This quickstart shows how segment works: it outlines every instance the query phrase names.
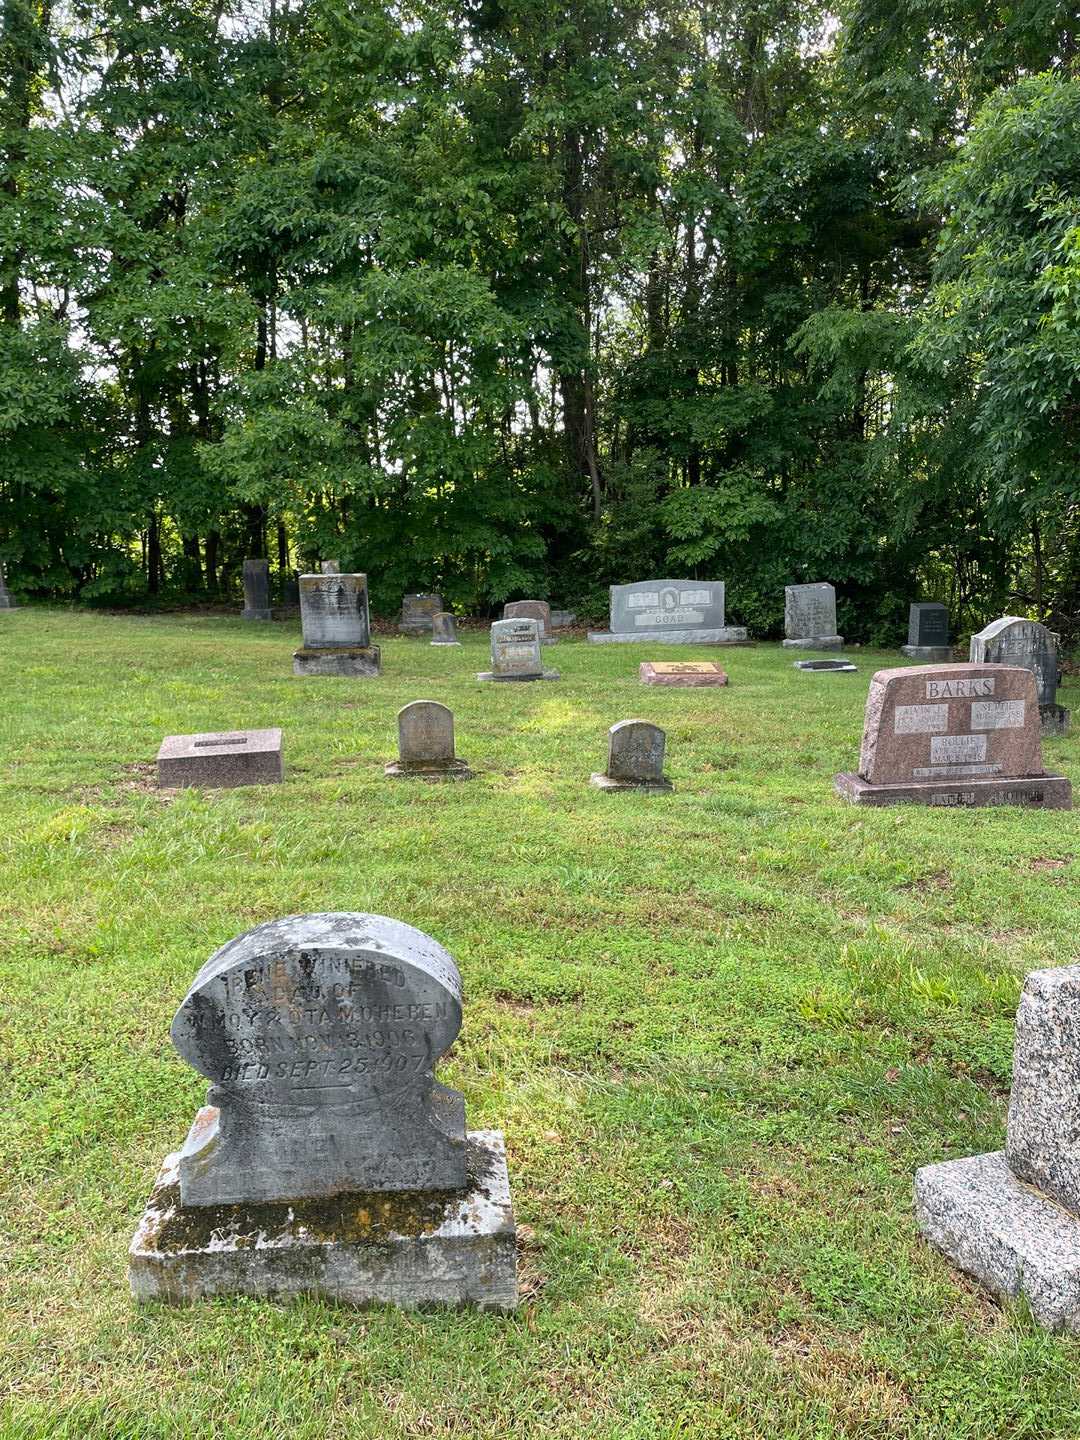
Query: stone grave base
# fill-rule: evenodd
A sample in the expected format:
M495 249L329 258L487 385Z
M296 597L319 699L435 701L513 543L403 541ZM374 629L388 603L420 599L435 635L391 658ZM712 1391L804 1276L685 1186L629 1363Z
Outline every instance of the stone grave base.
M642 684L651 686L688 687L720 687L728 684L728 674L715 662L644 662L639 667L639 679Z
M390 1303L407 1309L435 1303L510 1312L517 1305L516 1234L502 1132L478 1131L468 1134L469 1186L461 1191L351 1193L326 1199L216 1206L181 1206L177 1154L167 1156L129 1250L129 1279L134 1299L180 1305L227 1294L278 1298L307 1293L345 1304Z
M953 651L951 646L921 646L904 644L901 648L901 653L907 657L923 663L948 663L952 661Z
M717 628L688 628L650 629L633 632L587 632L588 642L596 644L611 643L690 644L734 645L750 643L746 627L721 627Z
M912 782L901 784L872 785L855 773L840 773L835 778L835 788L838 794L855 804L882 806L905 803L947 807L977 807L995 805L1011 805L1050 809L1072 809L1072 784L1066 777L1049 772L1040 777L1008 778L960 778L949 780Z
M477 673L476 677L477 681L512 682L537 681L553 681L561 679L558 671L545 670L537 674L516 674L502 675L491 672L485 672Z
M790 639L786 637L782 642L783 647L825 651L834 650L842 650L844 645L843 637L838 635Z
M845 661L795 661L793 667L803 671L813 673L852 673L857 672L857 667L852 663Z
M613 778L603 773L595 773L590 776L590 784L596 788L606 791L627 790L634 790L649 793L668 793L673 791L674 785L668 779L645 781L641 781Z
M379 676L381 667L381 653L378 646L305 647L293 653L293 672L295 676L327 676L370 677Z
M280 728L207 734L168 736L162 743L157 756L157 783L160 788L183 787L228 788L241 786L281 783L283 779L282 732Z
M1069 734L1071 713L1066 707L1056 704L1039 704L1041 734L1045 736L1060 736Z
M925 1166L915 1173L915 1201L918 1224L927 1240L954 1264L1000 1297L1025 1297L1039 1323L1050 1329L1080 1333L1080 1221L1035 1188L1015 1178L1002 1151Z
M448 762L390 762L385 767L385 776L396 778L409 778L430 781L457 780L467 780L473 778L473 773L466 763L459 759Z
M246 608L242 610L241 617L244 621L272 621L272 611L268 608Z

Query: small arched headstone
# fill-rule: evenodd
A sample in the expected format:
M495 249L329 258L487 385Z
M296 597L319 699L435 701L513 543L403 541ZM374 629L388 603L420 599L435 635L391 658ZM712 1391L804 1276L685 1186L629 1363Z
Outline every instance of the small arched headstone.
M664 730L648 721L633 719L619 722L611 727L609 734L608 764L605 773L591 775L591 784L604 790L623 789L640 789L659 792L671 791L673 786L663 773L666 738Z
M402 778L441 779L472 779L472 772L465 763L456 757L453 714L447 706L435 701L419 700L406 705L398 712L399 758L385 767L385 775Z
M445 646L460 646L456 630L456 618L451 612L441 611L432 616L432 639L431 644Z

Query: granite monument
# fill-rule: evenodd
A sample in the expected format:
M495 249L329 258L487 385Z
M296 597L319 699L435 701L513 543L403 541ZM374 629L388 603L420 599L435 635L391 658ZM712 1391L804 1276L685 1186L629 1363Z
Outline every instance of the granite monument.
M820 650L835 650L843 648L843 637L836 633L836 604L834 587L830 583L793 584L785 587L785 637L782 643L784 647Z
M588 640L593 643L622 643L641 642L679 644L739 644L748 642L745 627L725 626L725 585L723 581L664 579L610 586L610 628L608 632L588 632Z
M534 619L495 621L490 628L491 670L477 674L477 680L507 682L549 680L559 680L559 672L543 668L539 627Z
M380 648L371 644L367 581L364 574L307 574L299 577L303 646L293 656L293 673L298 676L327 675L368 677L380 674Z
M945 663L952 660L952 648L949 642L949 614L944 604L937 602L912 602L909 608L908 642L901 647L902 654L924 663Z

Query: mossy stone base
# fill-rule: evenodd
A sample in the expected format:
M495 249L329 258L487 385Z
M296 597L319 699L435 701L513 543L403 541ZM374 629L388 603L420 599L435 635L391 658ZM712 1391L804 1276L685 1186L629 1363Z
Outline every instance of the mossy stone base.
M166 1157L129 1252L129 1280L135 1300L183 1304L223 1295L274 1296L313 1294L345 1304L389 1303L406 1309L435 1304L508 1311L517 1305L516 1236L503 1137L498 1131L475 1131L468 1134L468 1183L465 1190L351 1193L327 1199L214 1206L181 1206L177 1154Z
M340 676L365 678L379 676L381 668L381 652L379 646L304 647L293 653L293 671L295 676Z

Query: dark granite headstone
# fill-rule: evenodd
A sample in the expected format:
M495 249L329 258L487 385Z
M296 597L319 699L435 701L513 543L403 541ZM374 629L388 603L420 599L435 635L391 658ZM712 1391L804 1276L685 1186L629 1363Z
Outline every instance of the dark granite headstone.
M663 773L666 738L665 733L660 727L642 720L634 719L620 722L612 726L609 732L608 764L605 773L592 774L591 785L604 790L633 789L661 792L671 791L673 786Z
M478 680L507 682L545 680L557 680L559 672L544 670L541 653L539 626L534 619L496 621L492 624L490 632L492 670L477 675Z
M1051 808L1071 808L1071 784L1066 778L1044 772L1034 678L1029 670L996 665L958 664L881 670L873 676L867 701L859 773L837 775L836 790L855 803L883 805L907 802L956 807L1007 804Z
M848 661L834 660L804 661L794 661L794 668L811 673L855 673L858 667Z
M241 618L247 621L270 621L272 617L270 599L269 561L264 559L245 559L243 565L243 579L245 603Z
M900 648L910 658L926 663L942 663L952 660L952 650L949 641L949 616L946 607L939 602L912 602L909 608L908 642Z
M472 773L466 764L456 757L453 714L448 707L438 702L421 700L406 705L398 712L399 758L386 766L385 774L400 778L445 779L470 779Z
M455 615L449 612L441 611L432 616L432 645L449 646L461 646L457 638Z
M794 584L785 587L785 647L831 650L843 648L843 638L836 633L836 604L834 587L829 583Z
M182 787L225 788L252 785L281 783L283 778L282 733L280 727L259 730L170 736L162 742L157 758L157 784L161 788Z

